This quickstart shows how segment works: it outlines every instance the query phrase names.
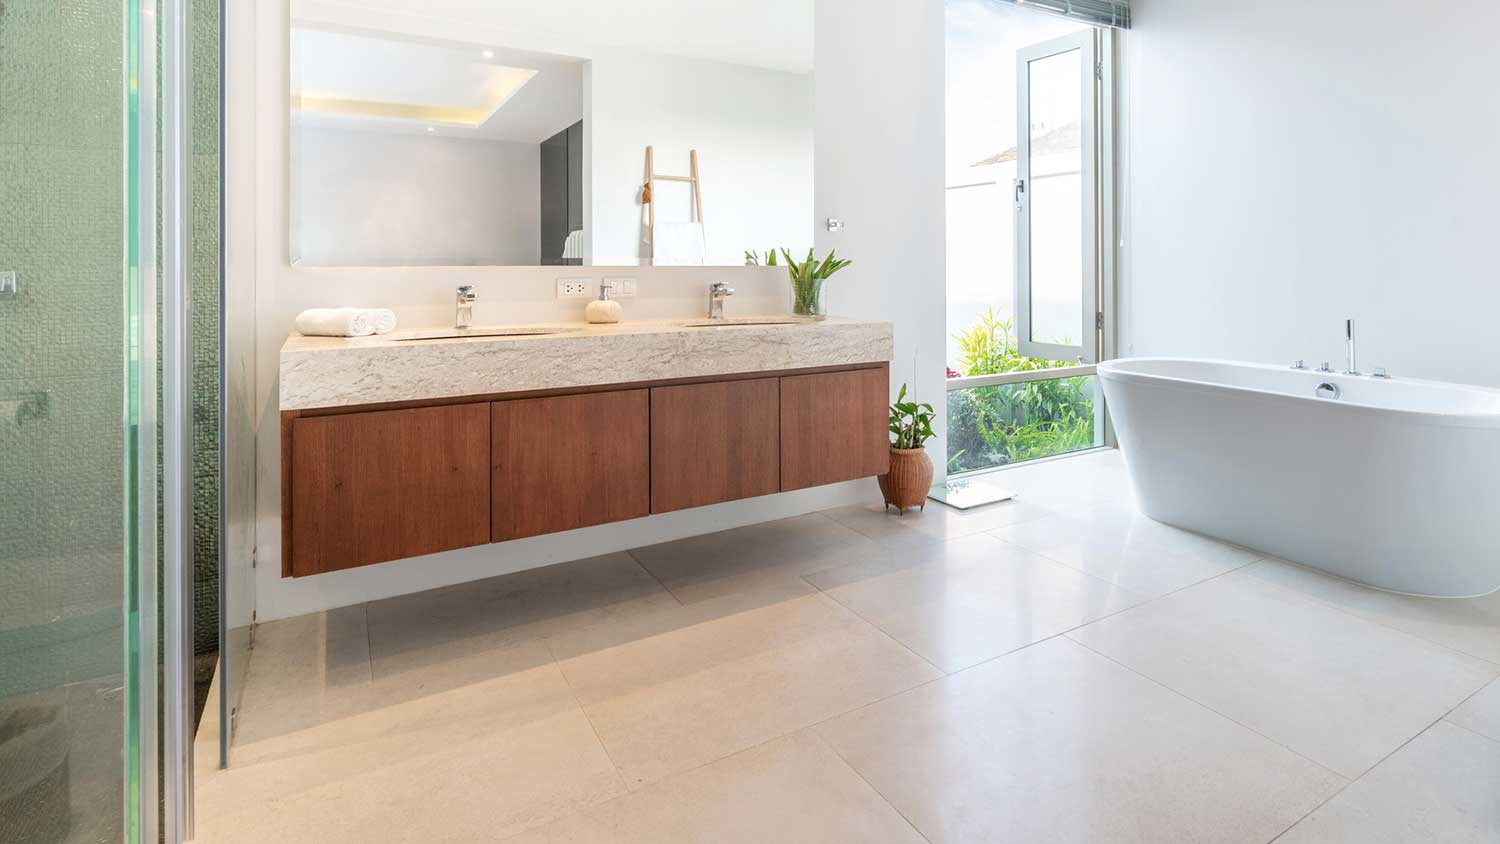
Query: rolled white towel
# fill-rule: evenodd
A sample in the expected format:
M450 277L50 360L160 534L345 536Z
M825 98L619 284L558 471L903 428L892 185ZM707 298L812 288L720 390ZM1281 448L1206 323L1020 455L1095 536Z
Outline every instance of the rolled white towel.
M367 310L373 324L373 330L375 334L386 334L394 330L397 324L396 314L390 309L379 308Z
M296 317L295 326L301 334L311 336L358 337L375 334L375 321L368 310L353 308L318 308L304 311Z

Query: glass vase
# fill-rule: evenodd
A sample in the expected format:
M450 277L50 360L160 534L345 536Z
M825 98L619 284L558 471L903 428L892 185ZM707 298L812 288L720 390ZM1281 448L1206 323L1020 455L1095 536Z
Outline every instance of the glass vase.
M792 310L794 315L820 320L826 319L825 279L804 281L792 280L793 305Z

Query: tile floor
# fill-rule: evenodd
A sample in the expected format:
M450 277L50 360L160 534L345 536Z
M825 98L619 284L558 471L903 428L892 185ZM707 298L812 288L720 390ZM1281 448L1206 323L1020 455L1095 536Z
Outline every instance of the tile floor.
M800 517L260 626L249 667L230 769L201 783L198 800L199 839L208 842L810 842L1288 842L1500 842L1500 598L1439 602L1385 594L1147 520L1136 512L1121 461L1111 451L1015 469L994 478L1022 493L1017 500L963 513L935 505L900 518L873 504Z

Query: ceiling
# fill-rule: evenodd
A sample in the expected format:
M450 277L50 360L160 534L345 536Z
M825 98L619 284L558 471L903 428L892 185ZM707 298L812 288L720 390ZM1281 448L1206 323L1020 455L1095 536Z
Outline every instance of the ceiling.
M582 64L576 60L512 50L465 47L363 33L296 27L292 31L293 107L300 125L430 134L537 144L582 118Z
M510 32L520 36L529 34L593 45L639 49L799 73L811 73L813 61L813 0L600 0L322 0L322 4L383 11L425 19L464 23L477 30ZM523 37L506 43L526 43Z

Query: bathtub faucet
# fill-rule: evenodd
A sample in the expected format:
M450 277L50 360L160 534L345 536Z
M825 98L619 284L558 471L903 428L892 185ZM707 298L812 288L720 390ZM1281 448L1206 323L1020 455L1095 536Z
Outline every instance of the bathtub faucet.
M1357 366L1355 332L1354 319L1346 319L1346 338L1348 354L1348 366L1344 373L1347 375L1360 375Z

